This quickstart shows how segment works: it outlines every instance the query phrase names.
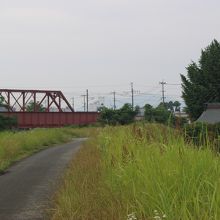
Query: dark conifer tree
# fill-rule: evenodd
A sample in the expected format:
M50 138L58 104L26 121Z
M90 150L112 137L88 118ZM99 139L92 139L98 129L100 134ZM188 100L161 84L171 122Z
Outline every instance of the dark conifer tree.
M182 96L185 101L187 107L186 109L190 116L192 120L196 120L200 116L204 109L204 104L207 103L220 102L220 43L215 39L208 47L202 50L200 58L198 63L192 62L187 68L187 76L181 75L183 92Z

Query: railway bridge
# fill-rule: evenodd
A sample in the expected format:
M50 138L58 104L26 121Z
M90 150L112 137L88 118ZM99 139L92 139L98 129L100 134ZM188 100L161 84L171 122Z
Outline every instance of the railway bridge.
M10 117L17 117L18 127L21 128L52 127L59 127L71 125L84 125L93 124L97 122L98 116L98 112L75 112L73 108L68 101L61 91L41 90L30 90L8 89L0 89L1 110L0 114Z

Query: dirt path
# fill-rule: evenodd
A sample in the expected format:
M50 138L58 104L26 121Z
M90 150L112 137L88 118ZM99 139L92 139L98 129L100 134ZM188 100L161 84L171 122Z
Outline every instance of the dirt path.
M57 146L47 149L36 154L30 157L23 160L10 168L5 175L0 176L0 220L38 220L43 219L45 209L48 205L49 199L51 195L54 190L60 176L75 152L79 149L80 145L85 139L77 139L70 143Z

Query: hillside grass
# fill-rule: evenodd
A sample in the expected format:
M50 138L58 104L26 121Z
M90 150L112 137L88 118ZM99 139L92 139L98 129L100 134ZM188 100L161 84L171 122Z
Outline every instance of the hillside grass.
M193 146L185 144L183 136L179 132L164 126L153 124L144 124L121 127L108 127L104 129L87 143L77 154L64 177L63 182L54 199L54 209L50 212L52 220L109 220L127 220L144 219L149 220L153 219L186 220L216 220L220 219L220 164L219 155L206 146L202 148L198 149Z
M27 131L14 132L10 131L0 132L0 173L2 173L13 163L21 159L41 150L47 148L56 144L66 142L70 140L75 137L85 137L89 134L89 129L85 128L53 128L49 129L35 129Z

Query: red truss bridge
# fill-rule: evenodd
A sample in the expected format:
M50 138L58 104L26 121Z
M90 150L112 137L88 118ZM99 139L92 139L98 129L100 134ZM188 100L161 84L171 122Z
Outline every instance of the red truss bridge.
M18 122L18 127L21 128L49 127L60 127L70 125L83 125L92 124L96 122L98 117L98 112L74 112L73 108L68 101L61 91L39 90L29 90L7 89L0 89L0 99L1 101L0 114L11 117L16 117Z

